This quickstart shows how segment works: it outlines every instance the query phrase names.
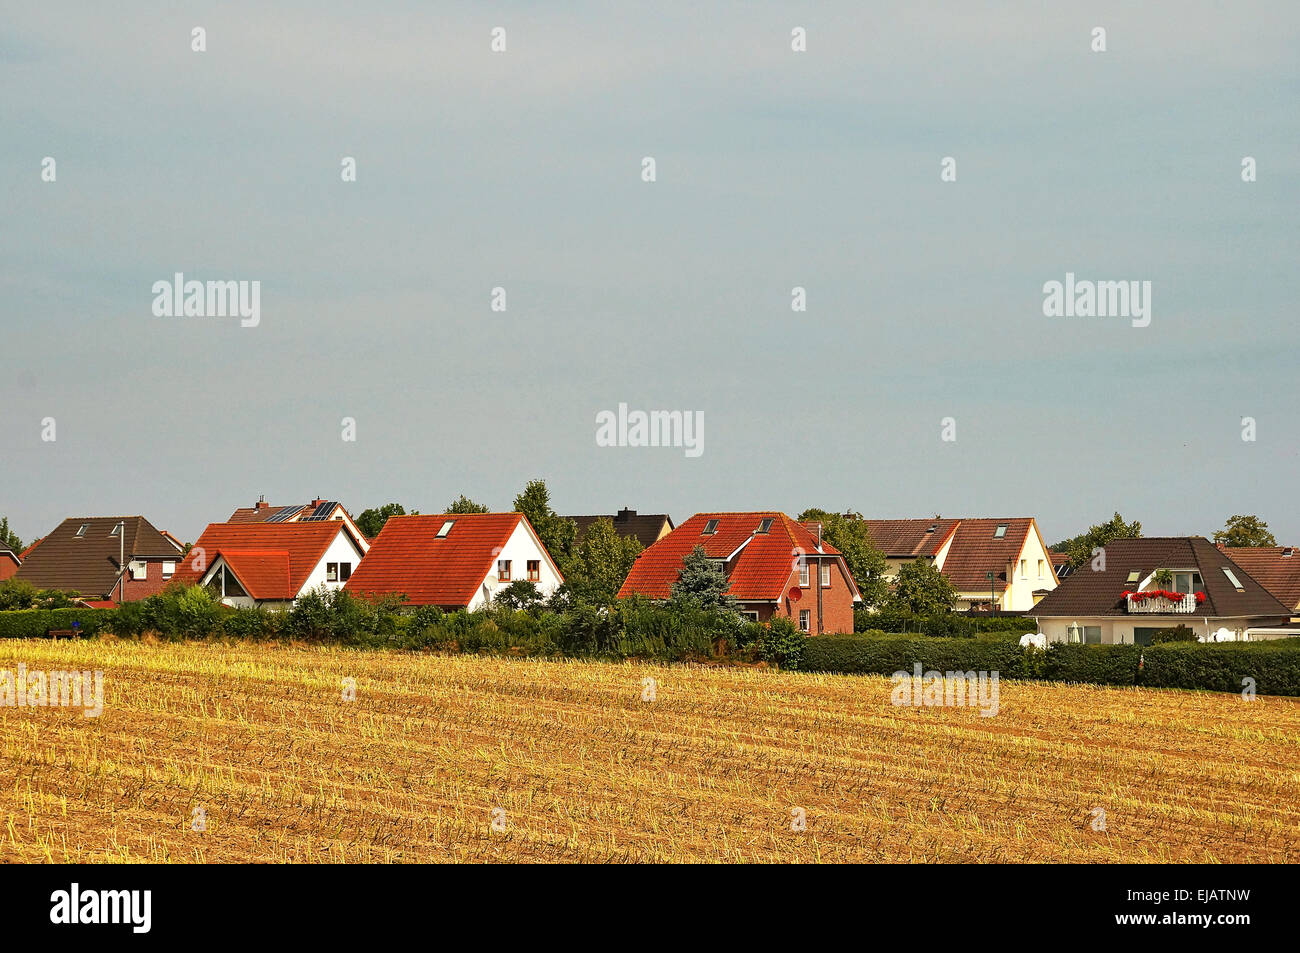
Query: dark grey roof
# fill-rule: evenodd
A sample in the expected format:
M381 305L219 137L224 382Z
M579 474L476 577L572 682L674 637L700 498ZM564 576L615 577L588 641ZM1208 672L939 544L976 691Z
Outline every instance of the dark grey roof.
M647 548L658 540L666 523L669 531L675 528L671 518L666 514L638 514L635 510L623 509L616 514L607 516L570 516L566 518L574 521L577 525L576 541L580 541L593 524L600 519L608 519L613 523L616 533L623 537L634 536Z
M28 581L38 588L73 591L89 598L100 598L111 591L121 572L120 557L124 551L126 559L153 557L159 558L176 557L181 551L142 516L80 517L66 519L31 551L14 576ZM112 532L118 522L123 524L123 540ZM77 535L83 525L86 531Z

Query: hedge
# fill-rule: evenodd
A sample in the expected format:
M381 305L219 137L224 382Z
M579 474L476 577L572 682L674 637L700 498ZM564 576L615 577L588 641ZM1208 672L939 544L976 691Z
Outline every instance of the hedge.
M1190 689L1241 693L1244 679L1253 677L1257 694L1300 696L1300 638L1254 643L1171 643L1158 646L1051 644L1046 651L1025 651L1012 642L987 642L965 639L915 638L890 639L858 635L809 638L801 667L809 671L890 675L897 671L911 671L918 661L926 671L997 671L1002 678L1017 679L1027 678L1086 684Z
M114 610L75 608L58 609L31 609L0 612L0 638L44 638L52 630L73 630L75 623L79 623L80 635L87 636L95 634L105 629Z

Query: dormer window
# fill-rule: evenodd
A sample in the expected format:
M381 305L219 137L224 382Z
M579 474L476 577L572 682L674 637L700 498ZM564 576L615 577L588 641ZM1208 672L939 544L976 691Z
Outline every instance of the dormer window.
M1000 539L1005 537L1007 532L1008 526L1007 524L998 524L995 531L994 536L995 539Z
M716 534L719 522L717 519L709 519L706 523L701 535L712 535Z
M448 520L443 523L438 532L436 538L446 538L454 524L455 520Z
M763 518L755 532L756 535L769 533L773 522L773 518Z

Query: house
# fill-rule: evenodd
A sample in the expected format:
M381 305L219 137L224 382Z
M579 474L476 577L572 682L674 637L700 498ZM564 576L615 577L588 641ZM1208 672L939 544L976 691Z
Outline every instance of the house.
M638 514L636 510L623 508L612 516L575 516L565 517L577 524L576 542L580 542L592 525L599 519L609 519L613 524L616 533L623 537L636 537L644 547L648 547L664 537L674 529L674 524L668 514Z
M321 586L338 590L350 579L364 556L363 539L344 522L337 519L293 522L210 523L183 560L175 578L184 584L207 586L226 606L286 609L306 592Z
M1100 557L1068 576L1029 613L1049 641L1094 644L1150 644L1153 633L1184 624L1205 641L1244 640L1282 637L1276 630L1288 622L1290 610L1234 560L1203 537L1158 537L1112 540L1104 546Z
M88 599L121 602L139 600L160 591L172 577L181 558L181 548L169 540L146 519L138 516L68 518L26 552L13 578L24 579L39 589L56 589L75 592Z
M1220 544L1219 548L1267 590L1295 613L1300 613L1300 550L1294 547L1278 546L1254 547L1225 547Z
M1070 555L1052 550L1048 554L1059 581L1069 575L1073 570L1070 564Z
M316 498L305 504L274 506L265 502L264 497L260 497L253 507L237 508L226 522L239 524L250 523L289 523L331 521L341 521L347 524L353 536L362 542L363 553L369 548L369 540L361 532L342 503Z
M0 581L4 581L12 576L17 572L21 565L22 561L18 554L14 552L6 546L0 545Z
M912 519L864 520L874 545L884 553L891 574L895 576L903 564L925 559L946 575L959 594L955 608L962 610L994 608L1009 612L1029 610L1060 583L1051 555L1033 517L1012 518Z
M460 609L476 610L488 604L497 591L521 579L533 583L542 597L549 597L563 582L563 577L527 518L521 513L493 513L395 516L387 520L366 557L345 587L352 594L369 597L401 596L412 606L436 606L449 611Z
M698 513L643 551L637 558L618 595L621 599L637 594L660 600L667 599L683 568L683 560L698 545L723 568L731 584L727 592L735 598L743 615L759 622L782 616L794 620L802 631L815 634L853 631L853 609L862 599L841 553L820 537L820 524L805 526L781 512Z

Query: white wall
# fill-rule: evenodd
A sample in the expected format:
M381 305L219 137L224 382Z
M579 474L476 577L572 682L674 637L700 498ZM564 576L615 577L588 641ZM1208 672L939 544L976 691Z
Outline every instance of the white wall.
M540 560L540 579L535 585L543 598L548 598L562 584L562 579L554 568L540 544L529 531L522 519L500 553L493 559L491 567L481 582L468 607L471 611L483 607L489 594L508 585L497 581L497 559L511 559L511 581L527 579L527 560Z
M361 554L349 536L346 530L340 529L324 555L309 575L305 583L298 593L299 598L304 593L321 585L332 590L342 588L346 581L341 580L332 582L326 582L326 564L330 562L350 562L354 573L361 559Z
M1168 628L1184 624L1200 637L1227 627L1241 639L1247 626L1247 619L1210 619L1206 621L1204 617L1187 614L1154 615L1092 618L1082 617L1072 619L1058 618L1041 618L1038 630L1046 635L1049 642L1067 642L1069 627L1076 623L1081 626L1100 626L1102 644L1134 644L1133 632L1134 628ZM1026 617L1027 624L1033 620L1032 614Z

